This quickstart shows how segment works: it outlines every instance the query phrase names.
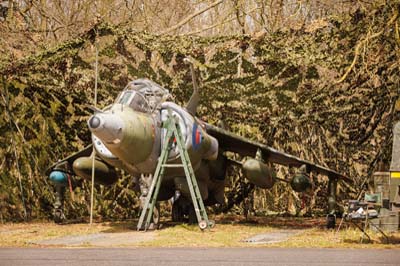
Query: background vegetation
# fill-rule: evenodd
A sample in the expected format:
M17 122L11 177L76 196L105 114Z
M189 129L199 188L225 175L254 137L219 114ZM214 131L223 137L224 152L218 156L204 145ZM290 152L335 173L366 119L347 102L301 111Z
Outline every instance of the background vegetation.
M236 133L331 168L352 177L354 184L340 185L341 199L353 197L363 189L362 184L377 170L387 170L391 155L391 138L393 123L399 119L399 21L400 1L347 1L343 0L297 1L288 0L152 1L107 0L101 1L10 1L0 1L0 92L0 215L2 220L17 220L48 217L51 213L52 188L43 172L49 165L88 144L91 138L85 122L91 113L87 107L93 103L95 49L99 49L99 105L109 105L121 89L132 79L146 77L168 88L175 96L177 102L183 104L189 99L191 92L190 72L182 59L188 56L194 58L200 76L202 103L198 116L211 123L223 120L227 128ZM233 169L230 175L227 190L227 203L239 202L249 194L253 194L254 208L258 212L272 211L304 214L302 195L295 194L282 182L269 191L254 189ZM111 188L96 187L96 213L99 218L128 218L137 215L138 201L130 177L126 176ZM66 205L67 217L81 217L87 215L89 202L88 183L82 182ZM325 209L326 179L314 175L314 182L319 185L305 205L316 209ZM276 168L282 178L289 178L291 170ZM242 213L242 208L232 209Z

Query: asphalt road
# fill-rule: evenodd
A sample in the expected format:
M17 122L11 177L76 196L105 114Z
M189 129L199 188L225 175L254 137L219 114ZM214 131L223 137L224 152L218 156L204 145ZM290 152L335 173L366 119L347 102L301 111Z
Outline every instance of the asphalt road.
M1 248L0 253L0 265L38 265L42 266L69 265L94 265L98 266L105 265L188 265L193 266L227 265L231 266L236 265L330 265L363 265L400 265L400 249L387 250L377 249L294 249L272 248L106 248L76 248L70 249L62 248Z

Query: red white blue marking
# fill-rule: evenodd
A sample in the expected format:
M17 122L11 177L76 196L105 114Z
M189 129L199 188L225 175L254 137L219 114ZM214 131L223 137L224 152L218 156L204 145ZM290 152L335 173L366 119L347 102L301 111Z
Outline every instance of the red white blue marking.
M192 136L192 146L194 150L196 150L201 147L200 146L202 141L202 134L200 129L197 123L193 123Z

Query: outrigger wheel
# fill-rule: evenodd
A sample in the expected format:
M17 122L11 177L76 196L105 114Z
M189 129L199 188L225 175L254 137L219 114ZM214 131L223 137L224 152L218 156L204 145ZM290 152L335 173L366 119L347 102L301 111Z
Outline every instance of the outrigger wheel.
M55 223L59 224L65 221L67 219L66 218L63 211L63 204L64 200L65 186L61 185L56 185L55 188L55 201L53 207L54 207L53 212L53 219Z
M328 214L326 220L327 218L327 229L334 229L336 225L336 215L334 214Z
M337 178L329 178L328 185L328 193L329 191L328 200L328 207L327 224L327 228L330 229L334 229L336 224L336 208L337 204L336 200L337 182L338 182Z

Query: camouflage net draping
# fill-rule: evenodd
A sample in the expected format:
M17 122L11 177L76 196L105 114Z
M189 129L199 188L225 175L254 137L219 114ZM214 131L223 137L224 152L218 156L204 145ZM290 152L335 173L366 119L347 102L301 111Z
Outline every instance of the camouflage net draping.
M392 125L399 118L398 111L400 46L399 29L399 4L381 5L371 10L359 11L348 17L331 19L306 30L291 30L279 32L271 36L262 33L251 36L236 36L205 38L182 36L156 36L99 23L80 37L63 43L54 48L1 67L0 144L0 201L1 219L18 221L24 217L24 204L29 218L43 218L51 214L52 188L43 172L52 163L83 147L90 142L90 135L85 123L91 111L86 107L93 103L95 45L99 46L99 104L103 106L109 105L128 81L144 77L155 81L170 90L178 103L185 104L192 92L190 71L182 60L188 56L193 58L199 74L202 100L198 116L213 124L223 119L228 129L238 134L331 168L347 175L354 180L354 184L340 185L340 191L352 196L359 192L363 181L375 171L379 162L386 166L390 160ZM96 200L96 212L98 216L114 218L132 217L137 214L138 200L132 189L131 179L126 177L110 188L97 187ZM276 211L287 211L290 196L299 201L284 183L269 191L257 191L254 196L265 198L260 204ZM75 199L66 204L67 217L79 217L88 214L89 184L83 181L83 187L74 189ZM313 207L324 208L325 187L315 192ZM239 189L236 171L231 185ZM326 179L314 179L317 184L326 185ZM228 195L239 194L232 188L227 188ZM288 171L279 169L280 176L284 178Z

